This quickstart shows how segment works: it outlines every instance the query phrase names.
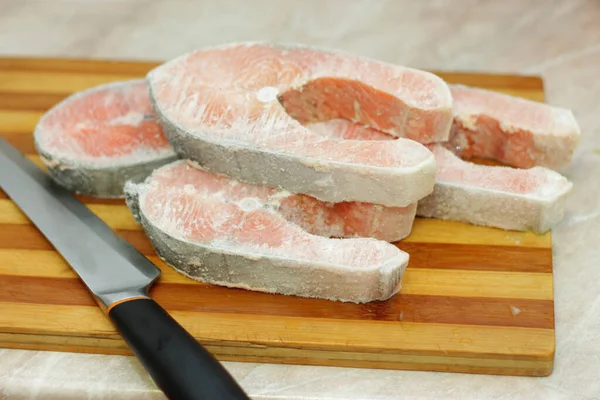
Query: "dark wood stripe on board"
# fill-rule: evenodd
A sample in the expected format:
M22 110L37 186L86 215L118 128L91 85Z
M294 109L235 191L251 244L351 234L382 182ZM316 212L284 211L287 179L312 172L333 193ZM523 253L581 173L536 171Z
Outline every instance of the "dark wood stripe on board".
M47 72L67 72L97 74L110 74L121 75L128 74L134 76L143 76L154 67L162 63L159 61L118 61L95 59L96 60L79 59L75 58L71 59L43 58L45 57L33 58L20 58L0 58L0 70L13 71L38 71L42 73Z
M413 242L405 243L400 242L398 246L409 253L411 258L410 263L411 268L452 269L492 271L551 273L551 263L543 264L551 259L551 250L543 248L537 248L521 247L517 248L489 245L473 245L422 243ZM53 250L52 246L38 230L32 225L4 224L0 230L0 248L11 249ZM156 255L149 240L143 231L123 230L116 230L117 234L127 240L137 249L145 255ZM497 254L502 254L501 258Z
M2 137L23 154L37 154L37 151L35 147L34 142L33 134L7 133L0 136Z
M119 205L126 206L124 199L107 199L97 198L81 195L75 195L75 197L86 204L98 204L115 205ZM0 188L0 199L6 199L10 197Z
M552 273L552 250L548 248L522 247L493 245L453 244L417 242L401 242L396 246L410 254L410 262L412 267L421 267L443 269L481 270L496 271Z
M0 248L13 249L44 250L55 250L51 244L35 226L31 225L9 224L2 224L0 231ZM139 251L145 255L155 255L154 251L149 240L142 231L115 230L118 235L129 242Z
M393 321L498 326L551 329L554 323L553 301L543 300L456 297L398 294L388 301L363 304L342 303L319 299L308 299L290 296L281 301L281 296L211 285L160 283L152 290L152 296L164 307L172 311L190 311L199 313L226 313L336 319ZM0 301L48 305L97 306L91 295L79 279L46 278L0 275Z
M72 93L24 93L2 92L0 90L0 109L5 110L22 110L45 111L61 101Z

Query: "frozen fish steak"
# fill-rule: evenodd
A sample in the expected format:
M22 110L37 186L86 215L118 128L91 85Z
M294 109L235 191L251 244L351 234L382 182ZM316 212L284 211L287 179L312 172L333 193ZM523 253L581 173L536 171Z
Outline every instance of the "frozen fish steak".
M416 203L406 207L385 207L377 204L353 202L335 203L322 202L310 196L295 194L261 185L255 185L236 180L223 175L218 175L204 171L200 166L190 161L177 161L162 167L154 172L150 183L160 182L171 189L178 188L206 198L214 197L226 202L236 202L243 206L254 206L260 204L275 211L289 221L299 226L308 232L319 236L343 238L360 237L370 237L391 242L401 240L410 234L416 211ZM139 220L138 212L133 208L135 218ZM127 201L131 202L130 198L126 197Z
M547 168L539 167L520 169L504 166L491 166L474 164L462 160L442 145L430 145L439 165L436 175L436 185L432 194L419 201L417 212L419 216L458 221L473 224L520 231L532 230L537 233L544 233L561 221L564 215L565 201L572 188L572 183L558 173Z
M369 238L333 239L310 234L294 223L289 221L278 208L268 202L275 200L267 193L259 196L243 188L238 193L235 185L224 188L218 180L213 181L218 187L211 187L204 172L179 161L155 171L145 182L126 186L128 204L140 222L159 256L177 271L195 280L224 286L264 292L360 303L387 299L400 290L401 279L409 259L409 255L388 242Z
M123 197L123 187L127 180L143 180L154 168L174 160L176 156L161 127L156 121L150 104L147 83L142 79L138 80L122 81L98 86L73 94L56 105L43 115L34 131L35 146L48 170L49 175L59 184L76 193L97 197L114 198Z
M436 173L436 181L433 193L418 201L417 216L458 221L478 225L487 226L510 230L532 230L541 234L550 229L563 218L566 199L572 188L572 183L555 171L540 166L528 169L520 169L503 166L494 166L478 165L462 160L445 147L448 143L427 145L435 156L437 168ZM358 140L394 140L394 138L381 132L340 119L310 125L312 130L326 136L352 138Z
M452 100L446 83L433 74L331 51L320 50L306 47L245 43L203 49L184 55L158 67L148 74L152 100L169 140L181 158L194 160L208 171L224 174L236 179L308 195L327 202L359 201L403 208L432 192L436 165L432 155L426 147L416 141L431 142L447 139L452 119ZM313 132L305 126L311 123L340 118L369 125L400 139L392 142L370 142L324 137Z
M575 149L580 139L580 128L570 110L493 91L461 85L451 85L453 100L454 121L451 132L450 144L455 153L466 159L476 157L492 159L506 165L521 168L530 168L536 166L541 166L556 170L566 166L570 163Z

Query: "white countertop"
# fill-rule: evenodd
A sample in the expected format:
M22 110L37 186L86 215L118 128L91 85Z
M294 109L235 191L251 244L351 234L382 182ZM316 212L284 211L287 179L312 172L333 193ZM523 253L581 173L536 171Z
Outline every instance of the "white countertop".
M211 1L111 0L1 0L0 5L0 55L23 55L165 60L195 48L227 41L256 40L292 41L336 48L408 66L438 70L541 74L545 80L548 103L573 109L584 134L572 165L561 172L575 183L565 218L554 230L554 255L557 337L555 370L549 378L532 378L241 363L223 363L254 399L462 399L516 399L583 400L600 399L600 41L600 1L556 0L488 2L467 0L428 1L390 0ZM9 350L0 350L0 399L163 399L136 359L129 357Z

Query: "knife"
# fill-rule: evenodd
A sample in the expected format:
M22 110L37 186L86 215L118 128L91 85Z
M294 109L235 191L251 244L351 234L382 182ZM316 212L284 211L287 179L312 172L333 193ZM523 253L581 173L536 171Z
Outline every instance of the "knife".
M119 236L67 190L57 185L48 175L27 159L4 139L0 138L0 186L37 227L71 266L94 296L99 305L113 322L128 345L144 366L156 384L169 399L250 399L222 365L157 303L150 297L148 290L160 274L160 269Z

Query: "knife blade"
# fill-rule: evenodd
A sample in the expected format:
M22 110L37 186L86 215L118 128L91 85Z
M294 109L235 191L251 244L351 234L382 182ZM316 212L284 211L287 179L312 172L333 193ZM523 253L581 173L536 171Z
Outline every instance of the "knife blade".
M5 140L0 137L0 186L51 243L78 275L119 331L125 341L144 366L158 387L171 399L250 399L222 365L157 303L149 296L149 290L160 274L160 269L119 236L70 192L56 184L52 179Z

